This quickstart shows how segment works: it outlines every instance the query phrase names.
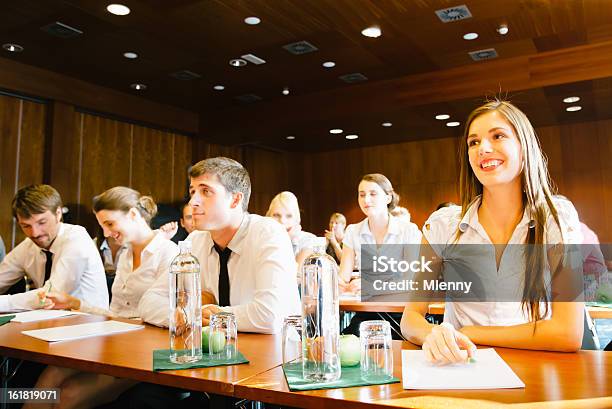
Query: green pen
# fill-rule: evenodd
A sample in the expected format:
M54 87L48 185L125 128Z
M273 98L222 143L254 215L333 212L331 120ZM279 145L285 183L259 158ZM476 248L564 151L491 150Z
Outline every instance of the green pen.
M47 293L52 291L52 284L50 280L48 282L49 286L48 290L44 291L44 297L40 299L40 306L42 306L45 304L47 297L46 299L46 295Z

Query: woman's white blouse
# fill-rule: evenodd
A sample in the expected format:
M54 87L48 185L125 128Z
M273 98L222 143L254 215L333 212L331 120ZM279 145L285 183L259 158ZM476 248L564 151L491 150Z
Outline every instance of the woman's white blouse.
M452 244L474 244L493 245L488 235L478 220L478 210L480 203L479 197L461 219L461 206L445 207L433 213L425 223L423 229L423 234L436 254L444 260L445 250ZM465 301L446 302L444 320L458 329L468 325L491 326L503 326L516 325L528 322L529 318L523 310L520 302L508 301L466 302ZM550 246L562 243L569 244L581 244L582 236L577 213L571 202L556 196L553 201L557 210L561 225L561 231L551 215L548 219L546 229L546 244ZM491 275L488 279L495 283L500 289L516 289L517 295L515 299L520 301L524 282L525 272L525 263L516 263L517 258L505 254L520 246L507 246L500 260L499 269L497 267L493 249L491 260L487 260L487 270ZM516 227L508 244L525 244L528 230L536 226L526 210L521 220ZM550 270L548 264L544 273L546 278L550 281ZM461 234L457 237L458 229Z
M416 224L404 221L391 215L390 216L388 229L382 244L420 244L422 236ZM352 249L355 254L355 261L354 268L361 271L361 244L376 244L375 238L371 232L368 223L368 218L356 224L349 225L346 229L342 247L346 246Z
M168 274L171 262L178 253L178 246L157 232L154 237L142 251L141 256L141 264L137 269L133 270L133 251L131 245L126 245L126 250L122 252L118 260L116 275L112 287L112 297L109 311L91 308L85 304L81 307L82 311L125 318L139 318L138 305L143 295L161 275Z

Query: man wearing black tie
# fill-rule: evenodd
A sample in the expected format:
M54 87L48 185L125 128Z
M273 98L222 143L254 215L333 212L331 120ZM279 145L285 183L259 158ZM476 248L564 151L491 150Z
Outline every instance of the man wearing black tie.
M297 270L290 240L282 226L272 219L247 213L251 187L248 171L239 163L223 156L200 161L190 169L190 204L193 210L193 220L196 230L188 238L192 243L192 252L201 264L202 289L210 295L211 304L202 307L203 325L208 325L211 315L220 311L231 312L236 316L238 332L275 333L280 331L284 317L300 313L300 304L295 275ZM161 326L168 326L168 277L162 277L141 299L139 309L141 316L145 321Z
M106 289L104 269L94 244L84 227L62 223L62 202L59 193L50 185L30 185L19 190L14 197L12 204L13 215L27 238L9 252L0 264L0 294L5 294L10 287L27 275L33 283L34 290L12 295L0 295L0 312L37 309L45 305L40 296L41 291L60 291L68 293L100 308L108 308L108 293Z

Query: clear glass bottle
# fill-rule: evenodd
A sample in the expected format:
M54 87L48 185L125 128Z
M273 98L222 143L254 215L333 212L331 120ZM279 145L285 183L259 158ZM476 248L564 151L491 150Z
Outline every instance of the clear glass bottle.
M175 363L195 362L202 358L202 350L201 346L202 332L200 265L198 260L191 252L191 241L180 241L179 246L180 252L171 263L169 278L169 296L170 306L169 321L170 343L170 360Z
M341 366L339 354L339 306L338 269L334 260L325 251L326 241L325 237L317 237L313 242L313 254L306 258L301 268L302 278L302 317L303 321L302 332L302 366L304 379L320 382L333 381L338 380L341 375Z

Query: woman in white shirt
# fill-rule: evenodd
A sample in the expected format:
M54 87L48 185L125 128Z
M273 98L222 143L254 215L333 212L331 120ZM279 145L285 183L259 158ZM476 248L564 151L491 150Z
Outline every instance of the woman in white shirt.
M402 319L402 332L408 340L422 346L428 360L441 364L465 361L466 357L475 355L475 344L517 348L562 351L575 351L580 347L583 333L583 302L564 302L570 298L560 300L558 294L573 286L571 267L574 257L567 250L566 244L580 243L580 233L577 214L570 201L552 197L546 163L533 128L524 113L510 103L496 100L479 107L469 115L460 145L460 196L462 205L443 208L433 213L423 227L422 254L428 259L435 259L432 278L443 271L445 275L461 264L476 275L483 287L507 291L501 297L515 294L516 301L496 298L492 301L459 301L446 303L444 322L441 326L429 324L424 317L429 303L421 298L407 304ZM462 259L455 260L447 255L458 248L469 248L468 244L479 244L479 252L489 252L478 268ZM517 249L526 249L531 245L526 255L509 257Z
M361 180L358 187L358 199L359 205L366 218L359 223L349 225L346 229L343 242L342 256L340 266L339 280L341 289L345 292L358 293L360 288L360 279L351 280L352 272L360 269L362 244L375 244L379 246L385 244L419 244L421 240L421 233L415 224L401 220L390 213L399 203L399 196L394 190L388 178L381 174L366 174Z
M339 280L340 290L345 293L359 295L361 291L361 278L352 279L353 270L361 270L361 244L378 246L385 245L419 245L421 238L421 233L416 225L391 215L391 211L399 204L399 196L394 190L388 178L381 174L368 174L363 177L358 186L358 199L359 205L366 218L359 223L350 225L346 229L343 242L342 256L340 265ZM343 334L353 334L359 336L359 324L365 320L384 319L390 322L394 339L401 339L399 324L401 314L389 314L367 313L362 312L355 315L348 326L343 330ZM381 252L384 254L389 252L387 247Z
M93 207L97 219L106 237L112 237L120 244L126 246L126 250L120 255L112 290L113 295L109 310L92 307L87 302L67 294L50 292L45 295L48 304L45 308L78 310L90 313L123 318L137 318L140 299L146 290L162 275L167 273L171 262L178 252L177 246L159 233L152 231L148 224L158 209L153 199L127 187L114 187L94 198ZM44 370L35 386L42 388L57 387L62 388L62 403L69 407L93 407L112 401L121 393L136 383L135 381L116 378L105 375L82 372L73 369L50 366Z

